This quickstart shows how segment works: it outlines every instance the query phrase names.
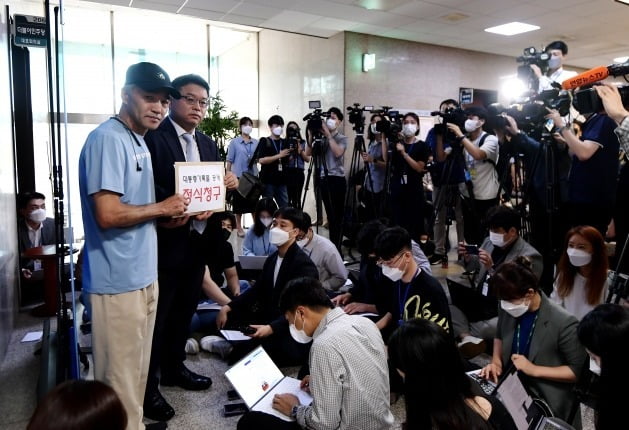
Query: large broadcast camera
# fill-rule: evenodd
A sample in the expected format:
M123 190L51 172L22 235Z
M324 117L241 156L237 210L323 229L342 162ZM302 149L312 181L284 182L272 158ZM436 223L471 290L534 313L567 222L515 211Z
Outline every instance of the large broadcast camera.
M321 108L321 103L319 99L315 101L309 101L309 109L313 109L313 111L304 116L302 120L307 122L307 130L310 131L313 136L317 136L317 135L322 133L322 124L323 118L327 118L331 115L327 112L323 112Z
M440 111L433 111L429 114L432 116L439 116L442 120L442 122L434 125L434 132L436 135L449 137L449 141L456 142L454 134L447 128L447 124L456 124L463 131L466 118L466 113L461 107L449 107L442 112Z
M364 130L365 117L362 112L373 112L373 106L365 106L361 108L359 103L353 103L353 105L347 107L348 114L348 118L349 122L353 125L353 129L359 134L363 134Z
M590 87L575 92L573 104L579 113L583 114L600 112L604 110L604 106L600 97L594 88ZM624 107L629 107L629 85L623 85L618 87L622 102Z
M376 131L385 135L391 145L399 142L399 135L402 130L402 116L398 110L391 110L392 106L382 106L382 108L378 110L372 110L373 114L381 115L382 119L376 123Z
M516 58L516 62L523 64L518 66L517 73L518 78L526 82L532 81L535 77L529 65L537 65L544 74L548 69L548 63L550 56L546 51L539 51L534 47L528 47L523 50L523 55Z
M561 116L568 115L572 101L569 92L554 89L544 91L539 94L528 97L506 107L498 103L491 104L488 108L489 118L495 129L504 129L507 124L507 120L503 116L504 113L514 118L520 129L532 137L539 139L543 131L545 124L545 118L548 113L547 108L557 110Z

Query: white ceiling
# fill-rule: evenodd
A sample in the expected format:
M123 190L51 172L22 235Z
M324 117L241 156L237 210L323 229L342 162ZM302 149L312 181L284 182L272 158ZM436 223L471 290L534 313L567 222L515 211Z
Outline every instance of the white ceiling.
M629 6L612 0L154 0L90 0L103 3L169 12L216 21L293 32L322 37L330 37L344 30L517 57L526 46L539 47L559 38L569 44L569 65L586 68L609 64L616 57L629 55ZM540 30L513 36L502 36L484 32L485 28L507 23L513 21L518 21L539 26Z

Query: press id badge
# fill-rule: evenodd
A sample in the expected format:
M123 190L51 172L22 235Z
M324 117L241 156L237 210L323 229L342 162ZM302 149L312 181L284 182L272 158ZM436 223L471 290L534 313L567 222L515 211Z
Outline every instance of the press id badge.
M42 269L42 265L41 260L33 260L33 267L34 271L38 271Z
M281 172L283 171L283 167L281 162L279 162L278 165L278 171Z
M488 296L489 288L488 282L484 282L482 286L481 294L484 296Z
M401 182L402 184L406 184L408 183L407 178L407 174L403 174L401 178Z

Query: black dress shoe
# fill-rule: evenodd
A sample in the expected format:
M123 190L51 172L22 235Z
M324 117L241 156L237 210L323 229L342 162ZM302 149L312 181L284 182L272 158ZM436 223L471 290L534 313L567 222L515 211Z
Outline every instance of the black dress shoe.
M162 430L167 429L168 426L166 422L154 422L156 423L145 424L145 429L148 430Z
M163 375L159 383L164 386L178 386L187 390L198 391L208 389L212 384L212 380L208 377L197 374L191 371L184 366L174 373L170 373Z
M171 407L158 390L156 390L146 394L143 407L145 417L157 421L167 421L175 415L175 410Z

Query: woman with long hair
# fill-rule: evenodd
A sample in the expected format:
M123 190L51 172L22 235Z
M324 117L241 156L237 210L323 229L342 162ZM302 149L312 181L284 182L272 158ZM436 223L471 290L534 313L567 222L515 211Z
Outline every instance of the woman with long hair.
M389 339L388 350L391 363L404 379L404 391L406 406L406 429L455 430L516 429L515 424L504 407L497 398L477 395L472 391L472 381L465 373L462 359L450 335L442 328L429 320L415 319L404 322Z
M273 218L273 214L277 211L278 207L272 198L262 198L256 204L254 212L254 224L252 228L248 230L243 241L243 245L242 254L253 256L268 256L277 250L276 246L270 243L269 236L269 232Z
M623 427L622 422L626 422L626 390L629 385L629 375L626 364L629 357L629 310L622 306L614 304L602 304L583 317L578 327L578 339L585 347L590 357L590 369L593 373L600 374L599 389L595 410L595 426L597 430L617 429Z
M523 384L533 396L546 402L555 416L565 421L569 420L570 412L575 401L574 386L586 358L585 350L578 341L576 331L578 323L577 319L552 301L540 290L537 277L532 270L530 260L525 257L519 257L513 261L501 264L489 280L489 288L495 292L500 301L497 332L494 341L492 361L481 370L481 376L496 382L503 373L507 373L512 366L516 368ZM580 415L577 413L575 425L580 429Z
M550 298L580 320L596 306L604 302L608 287L607 281L608 259L603 237L598 230L590 226L577 226L568 231L565 240L564 250L558 264L554 288Z

